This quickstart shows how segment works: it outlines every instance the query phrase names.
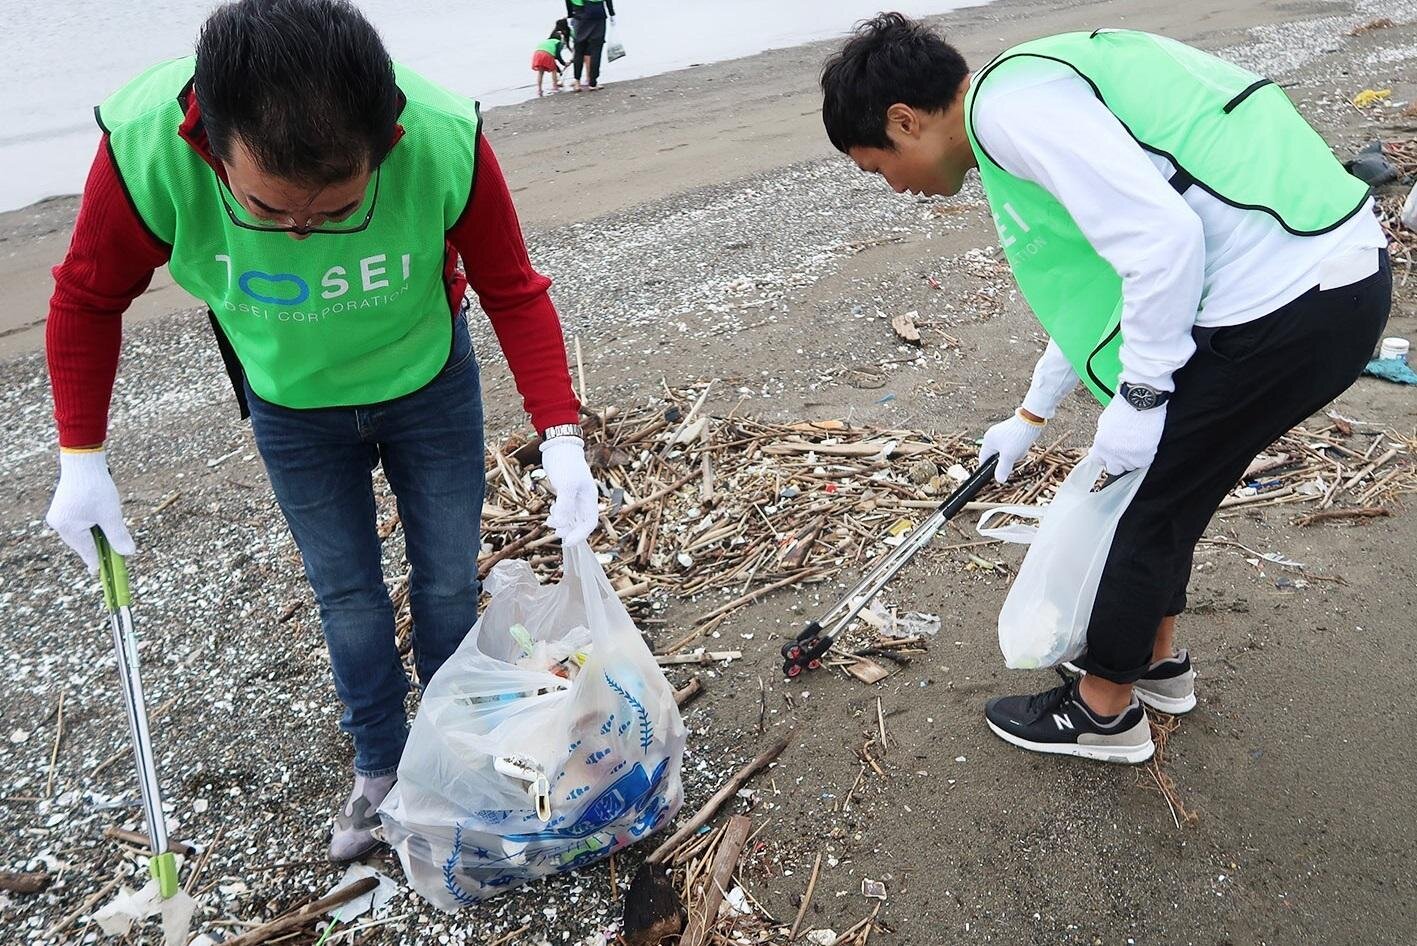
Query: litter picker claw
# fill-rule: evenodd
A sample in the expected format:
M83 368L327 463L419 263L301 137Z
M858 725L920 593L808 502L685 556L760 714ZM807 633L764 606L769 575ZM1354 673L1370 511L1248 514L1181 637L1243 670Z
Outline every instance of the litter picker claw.
M805 670L819 669L824 656L838 636L915 555L930 542L942 526L954 516L988 483L997 465L997 455L985 461L923 522L905 537L901 544L886 555L841 599L823 616L810 622L795 639L782 646L783 670L787 678L796 678Z

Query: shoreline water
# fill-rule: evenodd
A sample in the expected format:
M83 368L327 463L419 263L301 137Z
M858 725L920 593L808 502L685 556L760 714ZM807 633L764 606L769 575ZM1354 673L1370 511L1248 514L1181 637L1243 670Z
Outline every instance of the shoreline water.
M68 7L11 9L19 0L0 0L0 15L15 26L6 55L12 81L24 84L30 94L0 103L0 161L9 171L0 182L0 209L21 209L52 195L78 192L92 157L96 133L91 119L93 105L147 66L167 58L189 55L198 29L210 8L183 0L153 0L138 6L134 0L114 0L95 23L90 11ZM383 36L393 58L489 108L535 99L529 64L530 50L564 11L559 0L507 5L495 0L471 0L452 7L429 0L362 0L360 5ZM629 54L603 70L607 82L623 82L831 37L876 9L870 0L784 0L765 6L746 0L717 0L712 16L688 10L677 0L638 0L618 18L615 32ZM907 0L900 8L917 16L984 4L990 0Z

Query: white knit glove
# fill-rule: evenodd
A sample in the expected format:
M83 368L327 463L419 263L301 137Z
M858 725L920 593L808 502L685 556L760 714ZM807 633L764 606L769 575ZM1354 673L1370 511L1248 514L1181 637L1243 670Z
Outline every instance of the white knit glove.
M584 443L578 436L553 437L541 444L542 465L556 495L547 522L561 540L563 546L586 540L595 529L599 518L597 489L585 457Z
M119 495L107 465L105 451L100 450L91 452L60 452L60 477L45 521L82 559L91 575L98 572L98 552L90 530L95 525L99 526L115 552L125 556L131 555L137 550L123 519Z
M1044 425L1029 422L1017 413L1008 419L992 426L984 436L979 456L981 464L996 454L999 459L994 475L995 481L1001 484L1006 482L1018 461L1022 459L1041 434Z
M1113 398L1101 414L1089 456L1099 460L1108 474L1115 476L1151 465L1165 426L1166 404L1144 411L1135 410L1122 396Z

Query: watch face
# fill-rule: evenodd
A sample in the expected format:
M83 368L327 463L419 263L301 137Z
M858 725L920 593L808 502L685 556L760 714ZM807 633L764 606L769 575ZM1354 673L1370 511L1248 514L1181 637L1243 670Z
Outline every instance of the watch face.
M1158 400L1158 391L1143 385L1129 385L1125 395L1128 403L1136 409L1142 411L1151 409L1157 406Z

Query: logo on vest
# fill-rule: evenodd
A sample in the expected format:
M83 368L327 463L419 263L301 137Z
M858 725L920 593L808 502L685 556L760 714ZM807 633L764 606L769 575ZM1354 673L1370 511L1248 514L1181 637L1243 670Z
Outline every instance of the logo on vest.
M242 301L235 292L229 292L223 304L226 312L247 315L266 321L316 323L336 315L387 306L408 291L411 275L411 253L392 260L383 253L361 258L350 266L334 265L325 270L316 284L299 273L265 271L258 269L239 271L229 255L219 254L213 258L226 266L228 283L251 302Z
M1011 261L1016 262L1035 256L1047 243L1046 237L1036 234L1030 236L1032 228L1010 203L1005 202L1002 208L1008 219L1003 219L997 211L991 213L1000 239L1000 248L1005 250ZM1021 238L1028 240L1023 246L1015 248Z

